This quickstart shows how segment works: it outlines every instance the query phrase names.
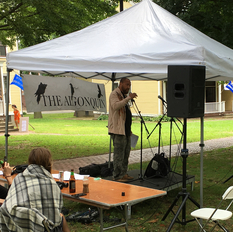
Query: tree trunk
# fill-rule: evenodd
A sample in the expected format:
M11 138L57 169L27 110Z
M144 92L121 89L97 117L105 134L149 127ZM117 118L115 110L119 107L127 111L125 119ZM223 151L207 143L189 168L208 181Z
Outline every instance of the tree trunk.
M43 118L42 115L42 113L40 112L34 112L34 118Z

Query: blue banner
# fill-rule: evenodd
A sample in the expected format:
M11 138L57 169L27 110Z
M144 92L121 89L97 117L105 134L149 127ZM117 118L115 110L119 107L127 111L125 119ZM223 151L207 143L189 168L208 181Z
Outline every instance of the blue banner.
M227 87L233 94L233 85L231 81L226 85L226 89Z
M17 86L23 90L24 90L23 86L22 77L18 76L20 75L15 74L13 81L11 82L11 86L12 84Z

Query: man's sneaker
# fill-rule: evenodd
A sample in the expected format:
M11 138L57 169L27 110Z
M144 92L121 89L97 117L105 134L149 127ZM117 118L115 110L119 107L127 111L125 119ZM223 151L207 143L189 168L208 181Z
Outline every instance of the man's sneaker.
M135 179L133 178L135 177L132 177L127 174L125 174L122 179L131 180Z
M115 179L115 181L122 182L127 182L129 180L123 177L119 179Z

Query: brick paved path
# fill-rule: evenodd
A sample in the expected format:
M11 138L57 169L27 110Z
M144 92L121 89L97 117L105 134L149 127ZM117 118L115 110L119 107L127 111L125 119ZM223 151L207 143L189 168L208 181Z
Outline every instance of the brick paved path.
M77 171L78 173L79 167L84 167L88 165L93 163L98 164L104 163L109 161L109 154L104 154L102 155L85 157L69 159L65 160L60 160L54 161L53 168L56 170L63 170L63 171L72 169L73 168L74 168L76 173ZM204 151L207 151L219 148L224 148L233 146L233 136L228 138L216 139L204 141L205 146L204 147ZM152 149L143 149L142 154L142 161L150 161L152 158L154 154L158 152L158 148L154 148ZM136 151L131 151L129 162L130 164L135 163L140 163L141 157L141 151L139 150L134 150ZM200 142L196 142L192 143L187 143L187 148L190 154L196 153L200 153L200 145L199 147ZM169 146L165 146L160 148L160 153L163 152L168 156L169 154ZM176 154L178 150L178 149L177 145L172 145L172 152L171 156L177 155ZM112 158L113 154L111 154L111 160L112 162Z

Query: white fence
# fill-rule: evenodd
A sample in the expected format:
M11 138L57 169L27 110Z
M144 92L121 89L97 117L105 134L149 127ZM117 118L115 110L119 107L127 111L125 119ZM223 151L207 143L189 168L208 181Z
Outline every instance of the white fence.
M205 113L218 113L225 112L225 101L224 101L220 102L221 103L217 102L205 103Z

